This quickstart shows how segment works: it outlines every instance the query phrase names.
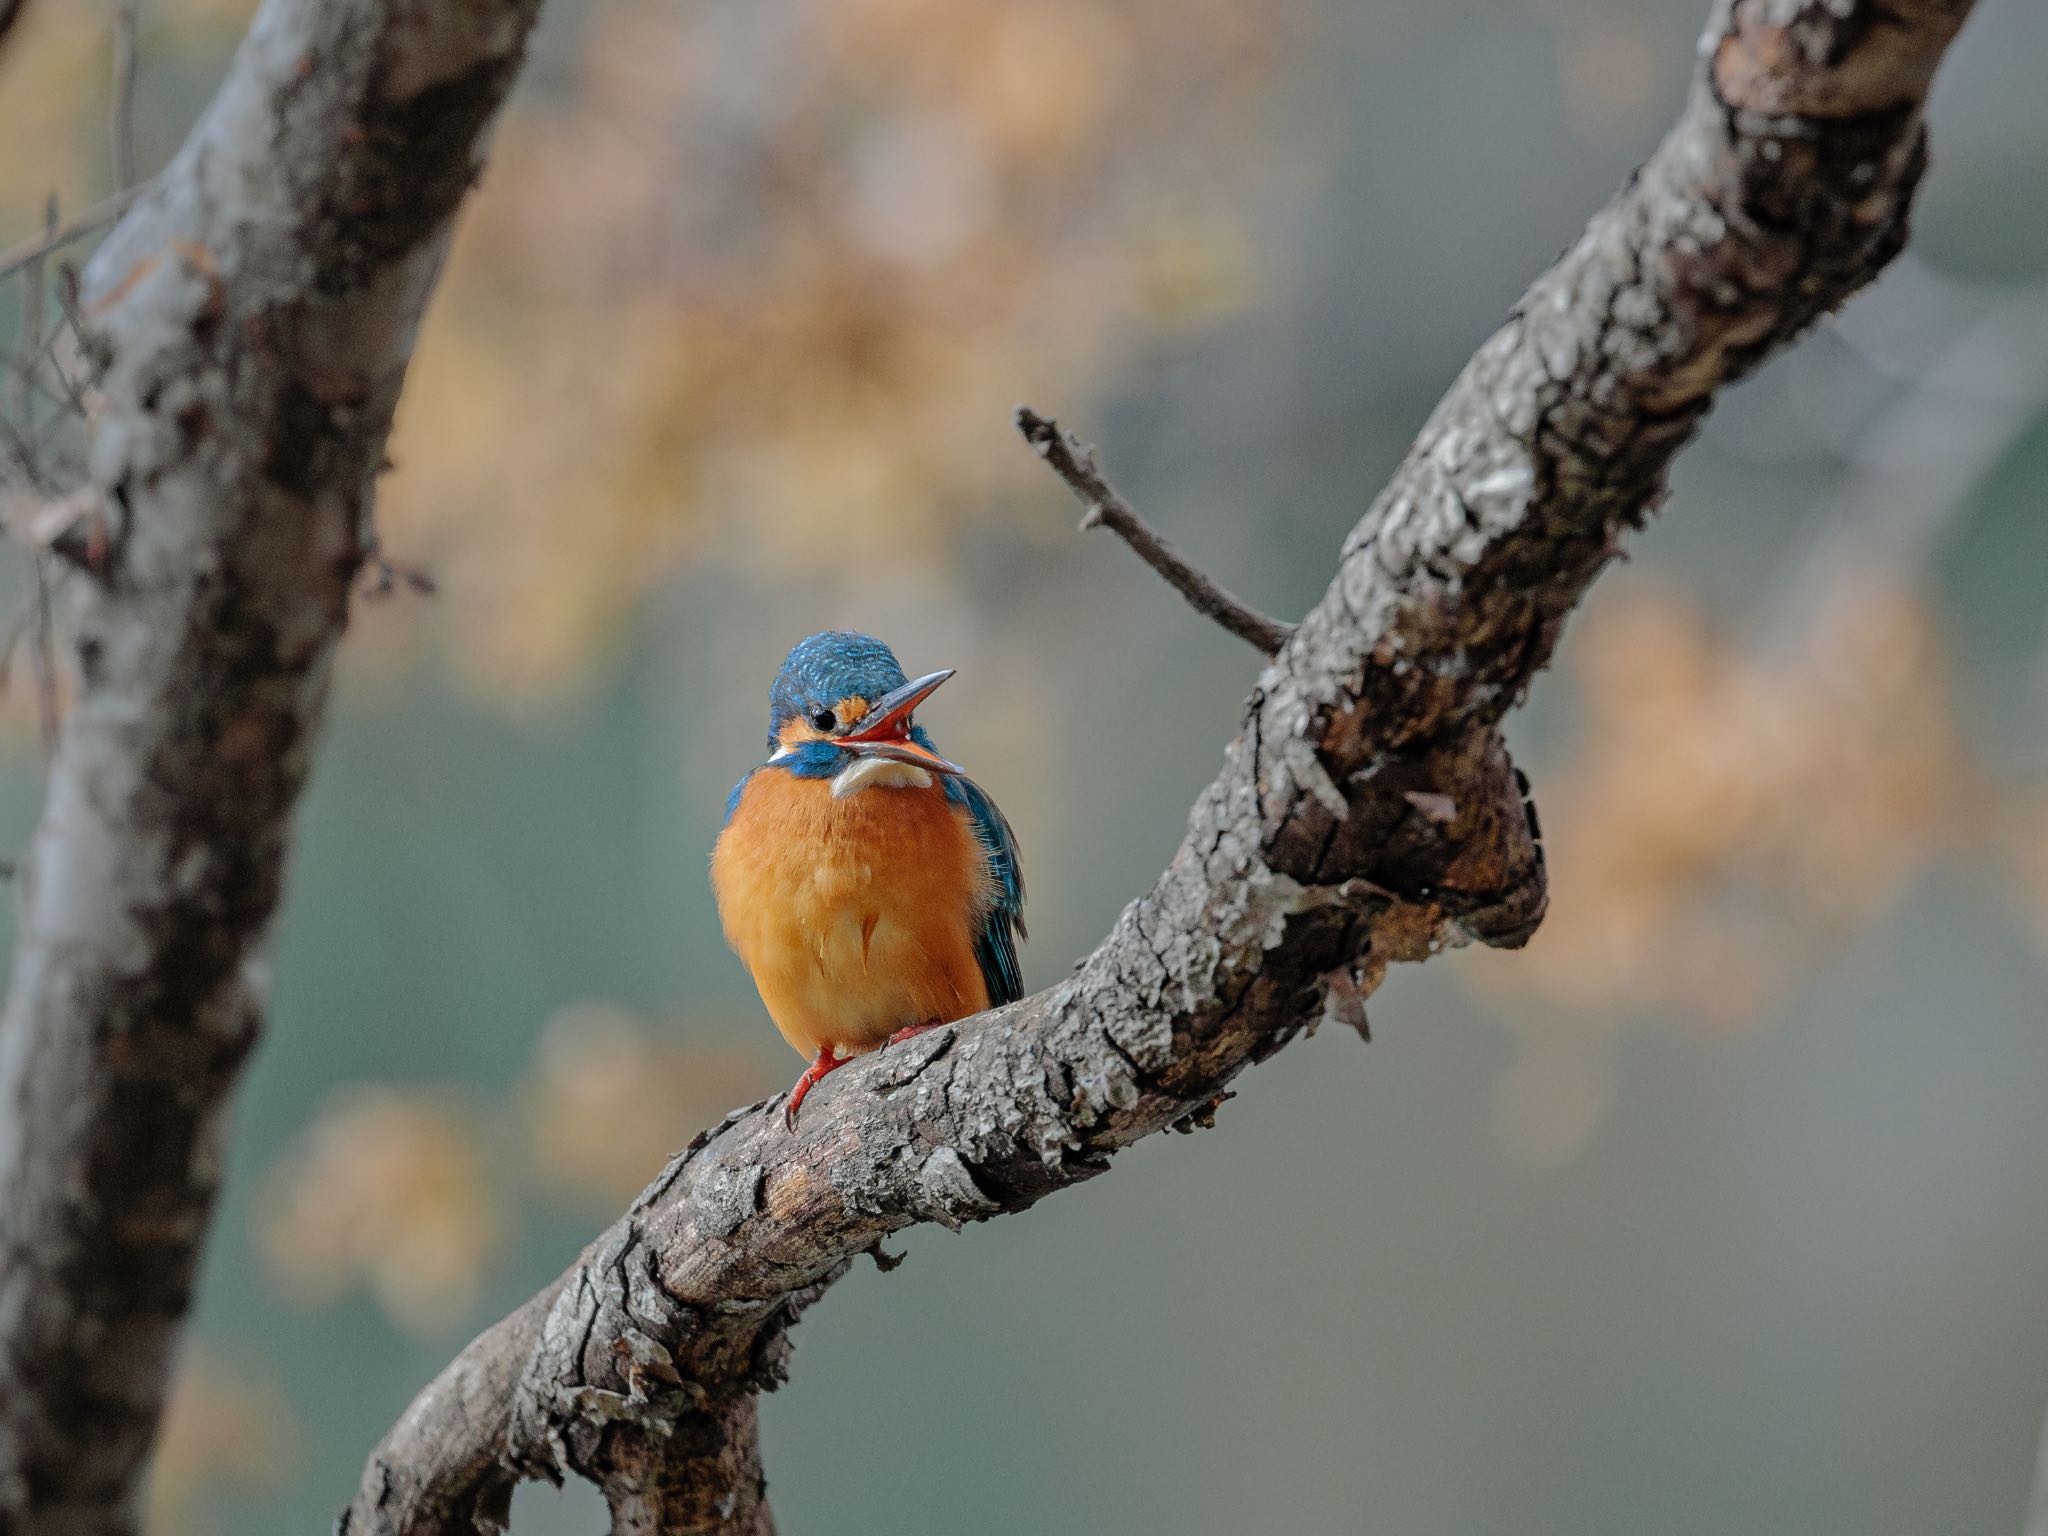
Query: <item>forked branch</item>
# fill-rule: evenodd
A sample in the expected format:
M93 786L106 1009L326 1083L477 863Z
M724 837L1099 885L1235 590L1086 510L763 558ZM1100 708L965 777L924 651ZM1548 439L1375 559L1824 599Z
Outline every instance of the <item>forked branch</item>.
M695 1140L557 1282L473 1342L414 1402L374 1452L342 1526L348 1536L459 1536L500 1523L515 1478L579 1472L605 1488L617 1531L769 1532L751 1429L753 1396L785 1376L790 1323L866 1249L913 1222L960 1223L1015 1211L1104 1170L1116 1150L1208 1107L1243 1067L1278 1050L1332 1006L1354 1011L1388 966L1474 938L1507 946L1525 939L1543 910L1542 865L1496 725L1549 657L1567 614L1663 493L1668 467L1716 395L1869 281L1900 248L1925 157L1921 107L1934 68L1969 8L1965 0L1722 0L1710 22L1689 104L1661 147L1471 361L1343 546L1329 590L1272 658L1172 863L1071 977L1035 996L861 1059L827 1078L790 1135L769 1103L743 1109ZM1099 475L1049 425L1035 440L1091 507L1114 504Z

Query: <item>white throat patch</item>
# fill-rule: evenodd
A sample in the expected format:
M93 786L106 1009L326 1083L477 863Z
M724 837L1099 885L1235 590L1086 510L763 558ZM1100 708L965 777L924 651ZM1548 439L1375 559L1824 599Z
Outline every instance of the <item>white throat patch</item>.
M859 757L836 775L831 782L832 798L843 798L859 790L871 787L928 788L932 781L930 774L916 765L883 757Z

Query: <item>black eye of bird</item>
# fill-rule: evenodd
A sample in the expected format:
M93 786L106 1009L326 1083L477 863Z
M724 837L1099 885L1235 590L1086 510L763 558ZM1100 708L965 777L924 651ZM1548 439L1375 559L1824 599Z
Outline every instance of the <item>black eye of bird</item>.
M828 733L835 729L838 723L837 716L833 710L828 709L812 714L810 723L821 733Z

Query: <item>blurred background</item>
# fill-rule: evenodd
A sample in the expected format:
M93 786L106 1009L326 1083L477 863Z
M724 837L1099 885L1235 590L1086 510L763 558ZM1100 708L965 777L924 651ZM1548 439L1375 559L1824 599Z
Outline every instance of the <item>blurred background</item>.
M1081 428L1139 507L1236 591L1286 617L1318 598L1339 544L1452 374L1673 118L1705 13L1700 0L553 0L420 344L379 509L391 580L367 584L308 802L277 947L276 1018L241 1095L230 1178L153 1490L154 1536L324 1531L380 1432L461 1342L554 1274L696 1128L798 1071L719 938L705 867L728 786L759 756L768 678L795 637L842 624L886 636L910 669L960 668L926 721L1015 821L1031 883L1029 983L1058 979L1161 868L1237 722L1256 661L1097 533L1008 426L1023 399ZM1248 1076L1213 1132L1133 1148L1114 1174L992 1227L909 1234L901 1272L856 1271L800 1327L793 1383L764 1405L771 1493L787 1532L1234 1533L1256 1528L1401 1533L2016 1533L2048 1394L2048 107L2048 10L1983 0L1934 95L1934 156L1911 248L1870 295L1726 401L1678 467L1670 504L1582 613L1510 737L1536 782L1555 879L1551 919L1525 955L1460 954L1389 980L1370 1045L1325 1031ZM108 192L109 6L33 4L0 69L0 246ZM143 0L136 113L144 174L163 164L217 80L251 9L239 0ZM0 853L26 844L43 779L31 623L19 622L0 735ZM600 1530L594 1494L523 1491L520 1536ZM11 546L0 579L10 612L35 585ZM0 294L17 345L25 322L19 271Z

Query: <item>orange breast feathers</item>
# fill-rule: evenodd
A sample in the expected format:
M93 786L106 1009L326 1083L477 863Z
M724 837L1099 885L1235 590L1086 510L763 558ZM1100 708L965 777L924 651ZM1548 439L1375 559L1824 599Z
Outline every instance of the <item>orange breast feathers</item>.
M986 854L965 813L948 801L940 784L868 787L835 800L828 781L765 766L750 777L713 853L712 882L727 939L751 972L766 1009L786 1040L807 1059L828 1045L844 1056L874 1049L904 1026L962 1018L989 1006L986 985L974 952L974 938L995 896Z

